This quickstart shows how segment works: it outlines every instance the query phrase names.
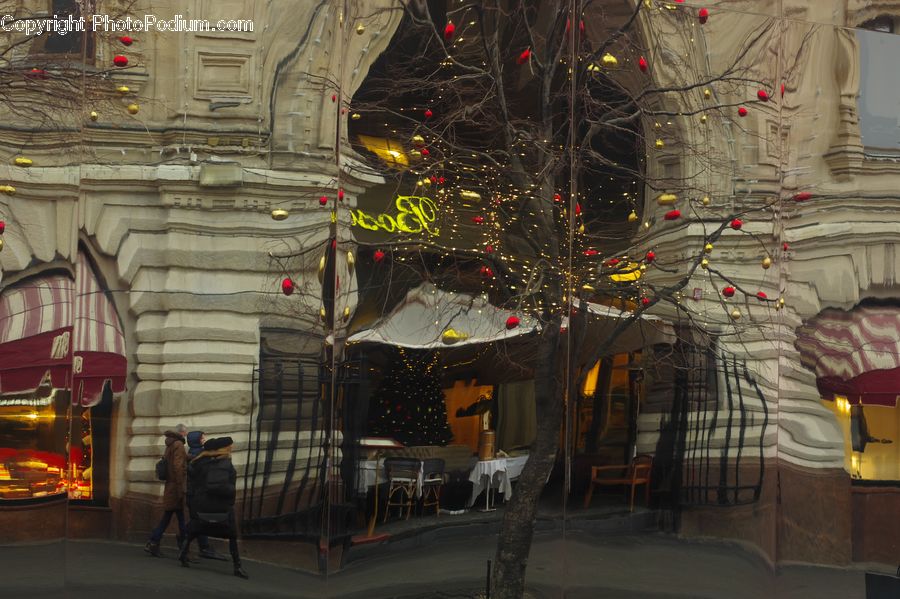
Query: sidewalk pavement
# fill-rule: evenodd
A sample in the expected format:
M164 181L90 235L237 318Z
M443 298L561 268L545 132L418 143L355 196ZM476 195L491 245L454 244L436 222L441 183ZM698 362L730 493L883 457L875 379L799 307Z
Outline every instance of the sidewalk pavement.
M176 595L193 599L218 598L339 598L343 599L406 598L472 599L485 589L486 560L493 558L495 536L460 539L408 548L350 563L344 570L326 577L245 560L249 581L232 576L230 562L202 559L187 569L179 566L174 548L167 548L164 559L152 558L138 545L93 541L76 541L0 547L0 588L5 599L69 598L74 599L169 597ZM660 599L702 598L865 599L864 573L860 570L791 565L773 573L759 556L728 543L694 542L656 533L599 537L579 532L536 534L528 567L529 596L535 599L639 598Z

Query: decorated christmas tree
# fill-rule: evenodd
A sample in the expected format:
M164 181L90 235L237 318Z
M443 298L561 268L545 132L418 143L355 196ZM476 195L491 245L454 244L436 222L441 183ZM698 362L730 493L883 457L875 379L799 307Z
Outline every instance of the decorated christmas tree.
M369 414L369 434L373 436L391 437L407 446L433 445L446 446L453 438L448 422L444 395L441 384L441 369L438 353L416 354L399 348L399 354L377 390L372 396Z

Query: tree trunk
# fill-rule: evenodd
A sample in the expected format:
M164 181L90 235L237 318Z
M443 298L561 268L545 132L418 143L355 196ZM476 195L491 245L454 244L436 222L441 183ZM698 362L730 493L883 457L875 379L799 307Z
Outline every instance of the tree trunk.
M560 331L560 320L556 318L542 336L538 350L535 383L536 415L538 424L535 439L531 446L529 458L517 483L516 491L505 508L499 535L491 584L493 597L500 599L521 599L524 593L526 568L532 540L538 499L555 462L558 447L563 411L563 403L559 393L560 388L558 350Z

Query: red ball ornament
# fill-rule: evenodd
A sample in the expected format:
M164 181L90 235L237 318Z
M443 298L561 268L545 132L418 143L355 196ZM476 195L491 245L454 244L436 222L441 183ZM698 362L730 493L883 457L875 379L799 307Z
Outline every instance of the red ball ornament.
M606 262L606 266L612 267L617 265L618 263L619 265L620 260L616 258L611 258Z
M745 117L748 113L747 109L744 107L739 107L738 111L738 115L742 117Z
M337 196L339 201L343 201L344 197L344 192L342 188L341 187L338 191L338 195Z
M445 26L443 36L444 34L444 39L448 41L451 40L455 32L455 26L452 22L448 22Z
M761 291L760 290L757 294L757 298L761 301L763 301L767 299L767 295L765 292Z
M767 102L769 99L768 93L764 90L760 89L759 91L758 89L757 95L758 99L763 102Z
M374 252L373 257L375 263L380 263L384 260L385 256L385 252L379 249Z
M113 60L114 64L119 67L122 67L127 66L128 62L128 58L122 55L116 55Z
M331 248L332 250L336 249L337 243L337 242L336 238L332 238L331 241Z
M485 248L485 252L489 254L494 252L494 249L492 245L488 244Z
M289 278L284 278L281 285L282 291L284 295L289 296L294 292L295 287L293 281Z
M646 72L648 69L648 64L646 60L642 55L639 59L638 64L639 68L642 72Z
M473 223L478 224L482 224L484 221L484 217L479 215L480 216L475 216L471 219Z
M531 53L530 48L526 48L519 56L517 59L517 64L521 65L528 61L530 57Z
M785 85L783 82L780 87L781 96L784 97L785 91Z
M736 230L740 230L742 228L743 222L741 219L736 218L731 221L730 225L732 229Z
M33 68L26 73L26 78L31 79L38 79L42 80L48 78L46 77L47 73L45 69Z
M802 202L808 200L812 198L812 193L808 192L800 192L793 196L794 201L798 202Z
M433 183L436 183L437 181L437 177L433 175L430 177L430 181Z
M440 184L444 184L445 180L446 179L442 176L438 178L438 183Z
M421 151L420 150L422 156L426 156L430 154L430 151L426 148L422 148Z
M324 195L319 198L319 203L322 207L323 206L327 205L328 200L327 196L324 196Z
M562 201L561 195L557 193L553 195L553 198L554 202L559 203L563 202Z
M735 293L735 288L731 286L727 286L722 289L722 294L726 297L733 297Z
M3 234L5 231L5 221L0 220L0 234Z
M430 109L426 109L424 113L424 115L426 119L430 119L433 115L433 113Z
M698 13L698 19L701 24L705 24L707 21L709 17L709 13L708 9L704 8L701 8Z
M131 46L134 40L131 37L126 35L127 36L121 36L118 38L120 42L121 43L126 46Z
M576 216L580 216L582 212L582 207L581 209L580 203L576 203L575 210L575 214Z
M493 270L486 266L481 266L480 271L481 275L487 278L493 277Z
M788 251L789 249L789 244L786 242L784 242L782 248L783 246L783 251Z
M646 297L642 297L641 300L642 305L645 306L645 307L650 305L651 301L650 299Z
M595 249L587 249L583 252L585 256L594 256L600 253Z
M506 329L510 330L519 326L520 322L519 318L515 316L510 316L506 321Z
M655 259L655 253L652 251L648 251L645 257L645 260L649 263L654 261Z
M664 220L671 221L676 220L680 218L681 214L679 210L675 209L668 212L664 215Z

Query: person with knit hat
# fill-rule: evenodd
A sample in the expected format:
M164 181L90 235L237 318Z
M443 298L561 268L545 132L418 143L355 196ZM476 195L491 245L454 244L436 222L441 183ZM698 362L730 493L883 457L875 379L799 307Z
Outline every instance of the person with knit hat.
M189 461L198 456L203 450L203 445L207 439L203 431L192 431L187 434L186 438L188 446L188 459ZM198 535L199 555L208 559L227 560L225 556L217 552L211 547L208 536L204 535ZM190 509L191 496L189 486L186 498L187 499L188 509Z
M191 498L189 506L190 518L187 528L187 537L182 547L179 558L183 567L189 567L188 553L191 542L201 534L221 538L228 538L234 569L234 575L243 578L248 578L247 573L243 570L238 550L234 505L236 496L236 472L231 459L233 440L229 437L208 439L203 445L203 450L188 464L188 482Z

